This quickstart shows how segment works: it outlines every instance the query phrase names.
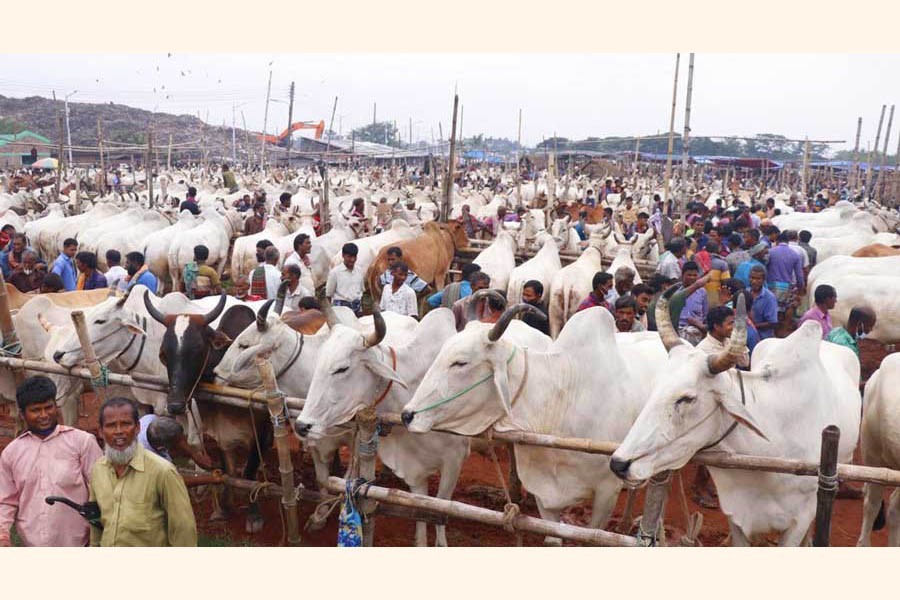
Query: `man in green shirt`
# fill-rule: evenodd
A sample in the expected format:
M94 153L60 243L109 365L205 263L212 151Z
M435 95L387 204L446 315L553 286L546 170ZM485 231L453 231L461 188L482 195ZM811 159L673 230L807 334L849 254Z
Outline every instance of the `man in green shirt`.
M230 170L228 164L223 164L222 167L223 187L228 189L229 193L233 194L238 191L238 187L234 173Z
M833 328L825 338L827 341L850 348L859 358L859 353L858 340L865 338L871 332L875 325L876 321L876 316L874 312L871 308L863 306L857 306L852 308L848 318L846 329L839 327Z
M142 547L197 546L196 524L186 486L174 466L166 460L147 451L138 443L139 417L136 405L126 398L110 398L100 409L100 430L105 443L104 456L96 462L91 472L90 499L99 504L103 529L91 528L91 545L109 547L133 546Z

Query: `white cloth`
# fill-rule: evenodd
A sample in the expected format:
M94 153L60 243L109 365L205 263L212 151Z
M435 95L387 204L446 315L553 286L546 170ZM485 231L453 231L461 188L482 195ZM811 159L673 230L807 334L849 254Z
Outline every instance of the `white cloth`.
M267 263L264 265L267 294L267 298L272 299L276 299L278 289L281 283L281 279L282 275L280 270L275 266Z
M288 288L286 292L284 310L298 310L300 301L304 297L312 296L313 294L305 287L302 282L298 283L297 287L293 292Z
M108 288L113 289L118 288L120 283L127 274L127 271L122 267L117 265L110 268L108 270L105 274Z
M355 268L351 271L347 269L345 265L342 263L330 270L326 285L326 297L347 302L352 302L360 300L362 296L364 288L364 274L361 269Z
M803 262L803 268L809 268L809 256L805 250L796 242L789 242L789 247L797 253L801 258Z
M405 283L394 292L391 285L384 286L380 306L381 311L388 312L388 311L407 316L418 316L417 302L416 293Z
M666 251L659 260L657 272L665 276L670 279L681 279L681 268L677 257L669 251Z
M699 344L697 344L696 348L701 350L708 355L716 355L726 350L726 344L707 334ZM750 361L749 350L745 347L742 356L738 362L738 366L745 367L749 367Z
M296 250L284 261L283 266L286 267L292 264L297 264L301 271L300 283L307 289L315 289L315 283L311 269L303 263Z

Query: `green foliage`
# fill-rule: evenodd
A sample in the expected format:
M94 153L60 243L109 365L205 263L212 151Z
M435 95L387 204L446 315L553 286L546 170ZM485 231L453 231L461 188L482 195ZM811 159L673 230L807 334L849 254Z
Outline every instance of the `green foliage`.
M376 143L396 147L401 147L401 141L399 135L399 131L392 122L376 122L353 130L352 134L357 141Z
M28 128L24 124L19 122L12 118L0 117L0 134L14 134L20 132Z

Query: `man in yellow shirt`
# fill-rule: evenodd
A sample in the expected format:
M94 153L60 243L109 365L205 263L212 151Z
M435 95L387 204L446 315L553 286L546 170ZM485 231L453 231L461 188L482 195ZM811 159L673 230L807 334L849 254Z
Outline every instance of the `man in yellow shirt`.
M620 215L626 230L637 221L637 210L633 205L633 200L632 196L628 196L625 201L625 207L620 209Z
M130 400L120 397L108 399L100 409L100 430L105 443L104 456L95 463L91 473L90 500L98 503L101 513L102 530L91 528L91 546L118 547L131 546L142 547L197 546L196 524L186 486L174 466L166 460L147 451L138 443L139 417L136 405Z

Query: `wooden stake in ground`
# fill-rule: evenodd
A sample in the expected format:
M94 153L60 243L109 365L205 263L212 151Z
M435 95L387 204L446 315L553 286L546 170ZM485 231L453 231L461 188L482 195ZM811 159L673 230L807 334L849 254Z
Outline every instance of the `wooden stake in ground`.
M840 436L840 429L834 425L830 425L822 431L822 440L818 481L817 502L813 542L813 546L820 547L830 546L831 521L834 501L838 490L837 465L838 459L838 447Z
M357 425L356 446L356 453L358 469L358 477L370 482L374 481L376 464L378 440L376 411L373 407L368 407L357 412L355 420ZM370 500L365 500L359 504L360 513L365 516L363 524L363 546L373 547L374 529L375 524L374 511L376 503Z
M167 151L167 170L171 170L172 164L171 165L172 155L173 136L170 132L169 139Z
M680 61L680 53L676 53L676 60L673 89L672 103L668 141L667 158L664 181L664 192L663 196L664 208L668 206L672 165L672 157L674 146L674 130L676 109L678 76Z
M861 133L862 117L858 117L857 129L853 154L853 161L851 173L851 181L850 185L851 191L857 189L859 185L859 145Z
M454 95L453 113L451 129L451 134L447 178L445 185L443 202L441 208L440 221L445 224L449 219L452 203L453 184L455 173L456 151L456 132L458 101L458 95Z
M873 151L877 153L884 119L887 106L883 105L880 117L874 146L869 150L867 160L866 185L865 183L866 197L870 198L873 197L871 189L873 171L872 166L872 153Z
M880 202L881 198L882 189L884 181L884 169L894 114L895 109L895 105L891 105L887 128L885 134L883 149L879 161L879 170L876 182L875 197L876 202Z
M85 363L90 372L95 393L101 402L105 401L105 386L106 382L102 380L103 373L100 363L95 354L90 336L88 332L84 314L82 310L76 310L71 313L71 318L85 358ZM98 381L102 383L99 385L93 383Z
M694 53L690 53L689 58L688 80L686 97L685 114L684 132L682 141L683 145L682 154L682 162L680 176L683 187L687 178L688 165L690 150L690 126L691 106L692 90L694 67ZM683 200L680 204L680 210L684 211Z
M801 190L802 197L804 202L808 199L808 173L810 158L810 141L807 139L805 143L804 151L802 175Z
M278 389L274 370L270 362L265 358L257 355L256 364L265 390L269 413L273 425L275 446L277 451L283 492L282 504L286 514L288 544L294 546L299 545L301 540L299 530L299 524L296 499L293 468L291 459L289 437L289 418L283 395Z

